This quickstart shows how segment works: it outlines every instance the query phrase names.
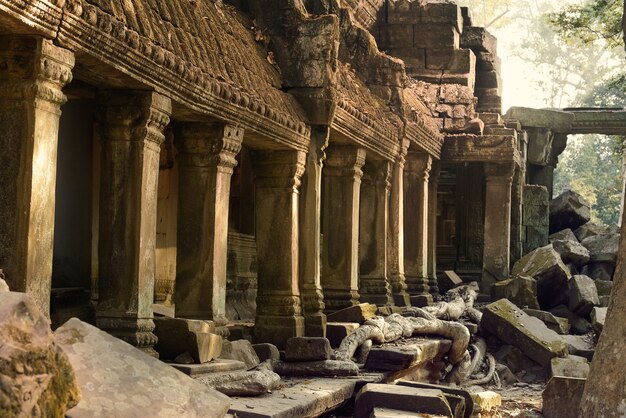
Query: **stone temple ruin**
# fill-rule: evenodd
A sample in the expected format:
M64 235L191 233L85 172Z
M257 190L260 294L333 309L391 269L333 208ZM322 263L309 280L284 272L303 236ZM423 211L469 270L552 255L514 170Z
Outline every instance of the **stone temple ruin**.
M580 401L590 416L622 416L612 403L589 387L583 396L586 377L602 380L601 372L588 364L605 321L618 255L619 229L590 224L589 207L574 191L553 197L552 174L570 133L626 134L626 112L613 109L502 109L500 67L494 36L472 23L470 10L444 0L0 0L0 185L0 263L7 286L0 285L0 411L2 416L182 416L305 417L322 415L372 417L437 416L456 417L489 416L502 401L495 388L546 381L542 411L545 417L576 417ZM610 364L612 338L605 340L601 362Z

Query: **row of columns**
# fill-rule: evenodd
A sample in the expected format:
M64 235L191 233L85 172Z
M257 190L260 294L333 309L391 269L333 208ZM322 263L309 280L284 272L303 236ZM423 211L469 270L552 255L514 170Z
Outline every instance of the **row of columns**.
M256 334L260 340L282 344L293 335L324 335L325 313L366 301L379 304L409 305L409 294L427 295L436 289L433 222L435 190L428 180L433 161L427 154L406 153L408 143L395 161L366 161L366 151L358 146L333 144L328 150L329 127L313 127L308 153L296 150L254 150L252 156L256 176L255 193L256 242L259 259ZM171 114L171 99L157 92L120 90L99 92L96 120L101 142L98 259L98 299L96 325L153 355L155 340L152 308L155 272L156 213L160 149ZM39 37L1 37L0 60L6 70L0 73L0 121L6 128L0 138L6 159L0 167L3 196L0 200L0 260L13 290L30 292L45 313L49 311L53 246L56 164L60 107L66 100L61 88L71 80L74 55ZM225 320L226 264L230 181L244 137L243 129L223 123L177 123L174 132L179 164L176 289L174 295L177 317Z

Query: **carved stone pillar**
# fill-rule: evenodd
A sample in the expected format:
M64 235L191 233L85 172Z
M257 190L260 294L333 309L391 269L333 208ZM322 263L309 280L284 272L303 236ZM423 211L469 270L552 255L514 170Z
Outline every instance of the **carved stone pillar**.
M484 245L483 260L483 271L481 285L481 290L488 293L492 284L497 280L501 280L507 278L509 274L510 254L511 193L512 183L515 167L513 163L486 163L485 168L485 177L486 181L485 200Z
M175 139L179 152L179 184L178 201L176 282L174 296L176 316L184 318L211 319L220 324L225 323L227 248L229 209L230 181L233 170L237 163L236 156L240 150L243 138L243 129L224 124L184 123L176 126Z
M391 164L386 161L369 163L365 165L360 201L359 240L359 270L360 274L359 287L362 302L367 302L379 305L393 305L393 300L387 276L387 242L388 206L390 187Z
M154 328L152 306L154 289L157 191L160 146L164 139L164 128L168 124L171 111L170 99L158 93L142 91L106 91L100 95L98 119L102 145L99 238L99 299L96 318L98 327L153 355L158 356L152 347L156 342L156 337L152 332Z
M436 250L437 222L438 201L437 196L439 176L441 169L441 161L434 161L431 169L429 183L428 220L428 256L427 267L429 290L433 296L439 293L437 273L437 254Z
M326 316L324 312L325 306L321 283L321 183L323 162L325 158L324 150L328 144L328 128L324 126L312 128L310 145L306 160L306 169L302 178L302 184L300 190L300 237L300 285L305 323L305 336L325 337L326 327Z
M428 241L429 179L432 162L432 158L427 153L416 153L408 152L407 157L407 162L405 170L405 180L404 233L405 237L404 242L405 272L408 292L411 296L429 294L428 266Z
M299 238L298 221L298 205L300 180L305 168L306 155L303 151L283 150L279 151L255 151L253 162L256 174L255 211L258 260L258 279L257 308L255 324L255 336L260 341L272 343L283 349L289 337L304 336L304 325L298 281Z
M335 145L329 147L324 174L323 225L323 233L324 239L322 257L323 261L322 274L322 284L327 312L331 312L354 305L359 302L358 283L358 246L360 190L362 174L361 169L365 162L365 150L356 146L349 145L341 146Z
M2 130L0 140L3 156L0 166L0 188L2 195L0 202L0 267L4 269L11 290L29 293L45 314L49 314L53 249L58 131L61 112L59 107L67 100L61 88L72 79L71 71L74 65L74 55L70 51L54 46L51 41L38 37L0 36L0 125Z
M391 288L394 304L398 306L410 306L410 301L405 280L404 265L404 172L405 158L408 145L408 140L403 145L399 154L393 166L393 172L391 178L391 189L389 205L389 217L388 240L388 276Z

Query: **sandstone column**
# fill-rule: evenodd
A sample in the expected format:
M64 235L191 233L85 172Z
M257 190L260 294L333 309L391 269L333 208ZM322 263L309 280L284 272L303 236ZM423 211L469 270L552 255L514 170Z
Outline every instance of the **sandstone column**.
M298 207L300 180L305 168L306 152L292 150L256 151L253 162L256 174L255 195L255 216L258 259L258 279L257 308L255 324L255 336L260 341L273 343L281 348L285 347L287 338L304 335L304 325L298 280L299 271L298 266L299 252Z
M512 182L515 168L513 163L486 163L485 168L486 189L485 194L485 208L483 270L481 288L482 292L489 292L489 288L495 281L507 278L509 273L510 253L511 192Z
M240 150L243 138L243 129L229 125L200 123L185 123L177 125L175 132L175 139L179 153L179 176L176 266L176 282L174 296L177 317L203 319L211 319L220 324L225 323L227 248L230 184L231 176L237 163L236 156Z
M0 202L0 268L4 268L11 291L28 292L45 314L49 314L53 250L58 129L61 112L60 107L66 100L61 88L72 79L71 71L74 65L74 55L70 51L54 46L51 41L39 37L15 36L0 36L0 124L1 128L0 143L4 157L0 166L0 188L2 195Z
M439 293L437 273L437 255L436 248L437 244L436 240L437 234L437 222L438 200L437 195L439 179L439 175L441 170L441 161L433 161L433 165L431 169L429 184L428 220L428 256L427 267L429 290L433 296Z
M404 172L405 158L408 146L408 141L404 141L400 152L393 166L393 172L391 178L391 189L389 205L388 252L388 273L394 304L398 306L410 306L410 301L409 296L406 290L407 288L404 271Z
M405 170L405 190L404 197L405 201L404 212L404 244L405 272L408 291L413 300L416 295L429 295L428 264L428 245L429 179L432 162L432 158L427 153L408 152L407 157L407 162Z
M325 158L324 150L328 144L329 129L325 126L312 128L310 145L306 161L306 169L302 178L299 213L300 217L299 237L300 241L300 284L305 323L305 335L324 337L326 329L326 316L324 312L325 307L321 284L321 183L323 162Z
M359 290L362 302L367 302L379 305L389 305L394 304L387 276L387 242L388 206L390 187L391 164L385 160L380 162L368 162L364 167L363 183L361 187L359 233L359 271L360 275Z
M143 91L104 91L99 98L100 110L97 116L102 144L99 238L99 301L97 309L97 323L98 327L153 355L157 355L153 348L157 338L152 332L154 328L152 306L154 289L157 191L160 146L164 139L164 128L168 124L171 107L170 99L158 93Z
M361 169L365 162L366 150L352 145L331 145L328 150L328 156L324 170L323 231L324 236L322 258L323 262L322 271L322 284L327 312L331 312L357 304L359 300L358 285L358 246L360 190L362 174Z

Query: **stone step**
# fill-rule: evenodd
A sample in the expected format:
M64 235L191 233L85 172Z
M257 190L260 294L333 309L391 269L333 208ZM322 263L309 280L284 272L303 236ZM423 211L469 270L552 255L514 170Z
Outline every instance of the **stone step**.
M169 365L186 374L194 377L205 374L224 372L243 370L246 370L247 368L244 362L236 360L224 359L215 359L213 361L201 364L188 364L168 363Z

